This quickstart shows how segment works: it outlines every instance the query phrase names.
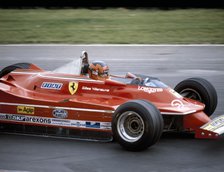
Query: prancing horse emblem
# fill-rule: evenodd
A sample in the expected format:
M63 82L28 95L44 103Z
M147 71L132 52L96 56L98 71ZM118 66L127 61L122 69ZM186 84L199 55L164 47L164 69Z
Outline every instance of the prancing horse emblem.
M70 94L72 95L75 94L78 88L78 83L77 83L73 81L69 82L69 86L68 84Z

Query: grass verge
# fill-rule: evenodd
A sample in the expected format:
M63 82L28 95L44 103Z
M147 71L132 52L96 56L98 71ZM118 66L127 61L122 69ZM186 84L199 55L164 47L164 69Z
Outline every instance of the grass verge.
M25 9L21 10L9 9L0 9L0 44L27 43L67 43L82 44L103 43L123 44L127 43L138 44L175 44L202 43L224 43L224 10L218 9L190 9L168 10L155 10L137 9L133 10L120 8L116 9L100 9L96 10L84 9L64 9L60 10L36 9Z

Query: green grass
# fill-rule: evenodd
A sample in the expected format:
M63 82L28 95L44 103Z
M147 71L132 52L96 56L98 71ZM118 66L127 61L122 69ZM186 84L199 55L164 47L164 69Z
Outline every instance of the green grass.
M75 43L73 44L85 43L89 44L96 43L127 43L138 44L181 43L224 43L224 10L218 9L196 9L164 10L152 10L140 9L132 10L120 8L118 9L101 9L97 10L83 9L65 9L61 10L33 9L13 10L15 9L0 10L0 44L10 43Z

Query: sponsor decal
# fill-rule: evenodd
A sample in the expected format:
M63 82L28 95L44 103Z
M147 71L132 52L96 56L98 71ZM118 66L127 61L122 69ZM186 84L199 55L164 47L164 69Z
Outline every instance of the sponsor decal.
M25 121L28 122L37 123L44 124L42 123L47 124L51 124L51 119L47 118L39 117L25 117Z
M172 107L175 107L180 109L184 107L184 106L183 102L177 99L176 99L172 101L171 104Z
M111 129L111 122L101 122L100 124L100 128L105 129Z
M86 128L86 123L87 122L83 121L72 120L71 125L77 127L82 128Z
M170 89L169 92L175 96L177 98L182 98L182 97L179 93L172 89Z
M12 103L4 102L0 102L0 105L16 106L31 106L37 108L55 109L58 109L59 107L55 106L40 105L34 104L24 104ZM105 113L109 113L111 114L115 112L111 110L107 110L93 109L85 108L65 107L60 107L61 108L67 110L78 111L93 112ZM66 99L62 101L66 102L68 100Z
M138 90L143 91L150 94L153 93L163 92L163 89L161 88L155 88L140 86L138 86Z
M0 121L2 118L2 120L6 119L6 114L0 114Z
M11 114L0 114L1 118L0 116L0 119L12 121L23 122L39 123L44 124L42 123L47 124L51 124L51 119L49 118L40 117L28 116L21 115Z
M78 88L78 83L76 82L72 81L70 82L69 83L68 88L71 95L74 95L76 92Z
M98 122L86 122L86 127L89 128L100 128L100 123Z
M68 117L68 112L66 110L62 109L55 109L55 111L54 109L52 113L55 118L58 118L63 119Z
M61 126L71 126L71 121L69 120L57 119L53 118L55 119L51 119L51 124Z
M93 90L91 91L102 92L110 92L110 89L105 88L101 88L93 87L82 86L82 90L90 91Z
M203 129L210 131L216 132L221 134L223 130L222 127L224 127L224 115L220 116L215 118L210 122L201 127Z
M6 120L19 121L26 121L25 118L25 116L19 115L6 115Z
M61 89L63 85L62 83L47 82L43 82L41 86L41 88L46 89L50 89L61 90Z
M17 113L28 114L34 114L35 107L34 109L34 107L26 106L17 106Z
M6 114L0 113L0 120L5 121L6 121L25 122L37 124L45 124L55 126L63 126L70 127L83 128L96 129L111 130L111 122L106 122L90 121L86 121L74 120L66 119L50 118L46 117L30 116L21 115L13 114Z

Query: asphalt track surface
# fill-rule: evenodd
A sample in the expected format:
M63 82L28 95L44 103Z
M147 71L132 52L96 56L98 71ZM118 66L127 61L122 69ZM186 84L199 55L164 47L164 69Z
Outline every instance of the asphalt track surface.
M161 139L158 143L147 150L142 152L128 152L124 150L115 142L109 143L95 142L44 137L39 137L19 135L0 134L0 172L5 170L14 171L31 171L38 172L43 171L68 172L77 171L100 172L104 171L111 172L127 171L152 172L166 171L179 172L208 172L212 171L219 172L223 171L224 167L224 139L216 140L196 140L189 134L164 133ZM114 74L124 74L127 72L145 74L159 78L168 85L172 87L184 79L191 77L203 77L212 83L216 89L218 94L218 106L212 117L218 116L224 113L224 45L181 45L183 46L175 45L171 46L167 45L152 46L148 45L141 46L117 45L110 46L92 45L78 45L80 46L68 45L2 45L0 48L0 69L11 64L19 62L29 62L34 63L47 70L51 70L72 60L80 56L82 50L86 50L89 54L90 60L103 60L107 62L110 67L110 72Z

